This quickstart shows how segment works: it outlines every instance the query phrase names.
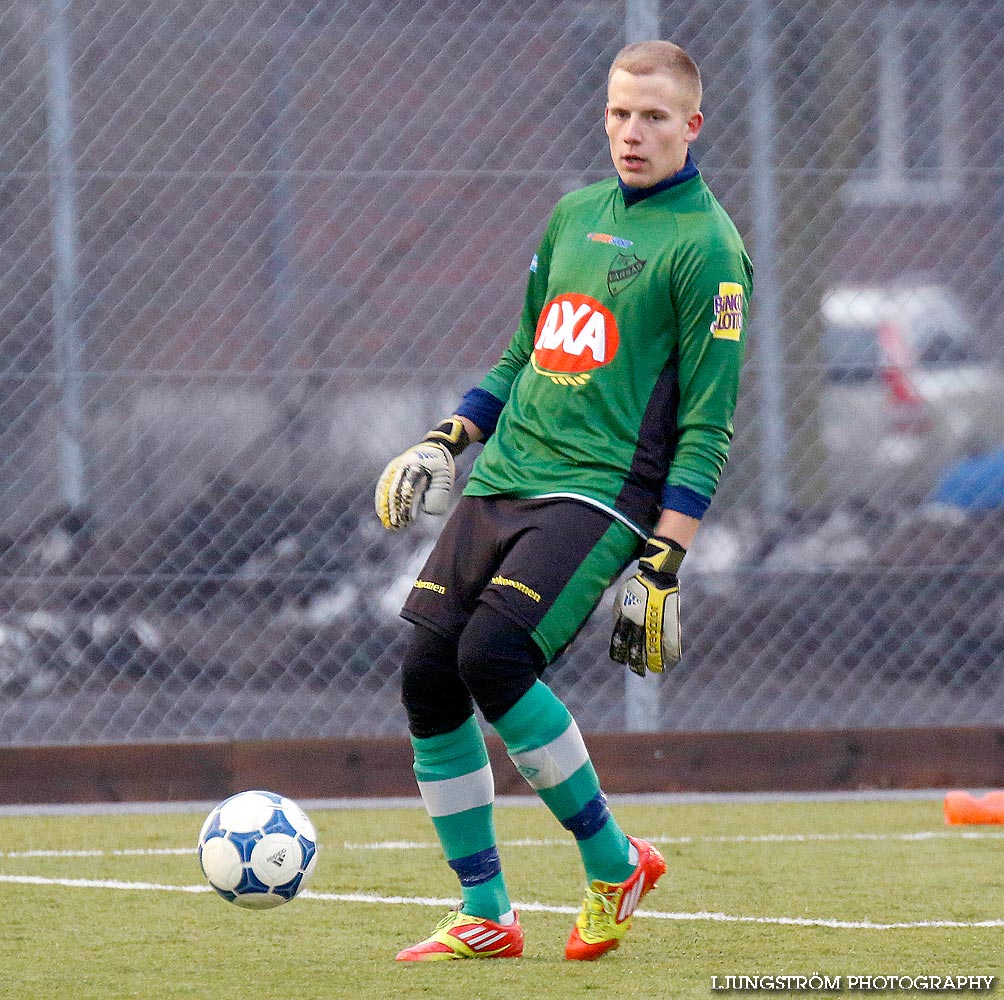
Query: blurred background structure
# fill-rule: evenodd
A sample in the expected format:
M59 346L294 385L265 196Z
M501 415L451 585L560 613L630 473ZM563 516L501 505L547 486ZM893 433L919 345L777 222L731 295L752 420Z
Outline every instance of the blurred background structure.
M625 41L658 34L683 44L703 67L707 123L694 152L704 175L743 233L757 269L747 367L731 464L683 574L686 659L676 671L641 683L607 660L608 602L549 676L585 730L769 730L999 723L1004 705L1004 290L1004 0L359 0L163 0L6 0L0 21L0 745L22 745L404 734L396 673L406 626L395 615L441 523L428 518L404 536L383 533L372 513L372 484L384 463L449 411L506 344L519 314L527 267L553 204L563 193L611 174L601 121L607 65Z

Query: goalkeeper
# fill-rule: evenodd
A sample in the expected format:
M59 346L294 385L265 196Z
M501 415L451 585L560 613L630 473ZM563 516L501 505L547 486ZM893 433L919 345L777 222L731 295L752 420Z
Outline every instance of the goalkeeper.
M483 442L466 487L401 612L414 626L403 667L402 696L409 720L417 783L449 864L459 878L463 902L425 939L397 955L403 961L519 956L524 935L511 905L497 852L492 813L494 784L475 706L499 734L518 770L577 842L585 870L586 894L565 948L567 959L594 959L620 945L639 903L667 869L656 848L623 832L610 812L579 730L565 706L540 679L545 668L570 643L612 582L637 558L637 568L616 593L610 656L641 675L671 667L681 656L678 571L726 464L739 381L752 270L741 239L699 172L688 148L702 129L700 74L688 53L668 41L630 44L617 55L609 72L605 125L616 176L564 196L554 211L531 264L521 320L504 354L450 417L387 466L376 488L376 512L387 529L405 529L421 511L444 514L451 496L455 457L472 442Z

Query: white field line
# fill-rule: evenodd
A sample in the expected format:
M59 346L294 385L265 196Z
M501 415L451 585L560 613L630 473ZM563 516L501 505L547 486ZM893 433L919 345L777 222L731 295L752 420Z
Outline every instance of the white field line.
M964 921L937 920L887 923L868 921L740 915L703 911L690 913L640 910L635 915L647 918L683 922L706 922L737 923L861 930L960 929L1003 928L1004 920ZM42 877L0 874L0 883L24 885L140 891L175 892L195 894L212 893L208 885L174 885L145 882L126 882L118 880L48 878ZM411 905L442 908L456 906L456 899L421 897L383 896L373 894L312 892L306 889L298 898L320 901L393 905ZM522 912L538 912L571 915L578 913L578 907L549 905L536 902L513 902L514 908Z
M196 848L163 848L159 849L119 849L113 850L93 849L71 850L33 850L0 852L0 858L5 859L32 858L76 858L184 855L195 853Z
M761 843L768 844L782 843L805 844L848 841L853 842L917 842L947 840L985 840L1004 839L1004 831L924 831L898 834L860 833L775 834L702 837L651 835L644 838L651 843L662 845L736 844L741 845ZM40 849L17 851L0 851L0 859L137 857L152 856L190 855L195 853L196 847L176 847L171 848L127 849ZM389 840L372 842L343 842L340 848L351 851L410 850L440 849L440 844L430 841ZM574 847L574 839L569 838L525 838L502 840L498 846L511 848L528 847Z
M657 835L644 837L648 842L661 845L736 844L812 843L850 841L897 842L920 842L930 840L956 839L967 840L1004 839L1004 831L924 831L901 834L859 833L779 834L700 837ZM342 845L345 850L398 850L439 849L439 843L428 841L387 840L374 842L346 842ZM570 838L538 839L528 838L505 840L498 842L501 847L537 847L574 846L574 840Z
M129 882L118 880L108 880L77 878L50 878L38 876L0 874L0 883L40 886L56 886L72 888L85 888L196 893L214 892L208 884L185 886L146 882Z

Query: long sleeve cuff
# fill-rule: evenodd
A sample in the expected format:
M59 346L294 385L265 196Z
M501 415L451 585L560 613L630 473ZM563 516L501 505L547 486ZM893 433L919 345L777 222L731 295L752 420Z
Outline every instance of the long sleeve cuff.
M482 433L483 441L487 439L495 430L499 417L504 406L504 402L488 391L479 387L474 387L466 392L455 413L472 421Z
M700 520L710 505L712 499L684 486L667 485L663 489L662 503L663 509L671 509L690 517Z

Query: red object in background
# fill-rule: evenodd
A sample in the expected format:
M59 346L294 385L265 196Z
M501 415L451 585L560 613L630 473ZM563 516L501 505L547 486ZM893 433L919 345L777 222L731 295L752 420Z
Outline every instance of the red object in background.
M887 400L893 420L892 427L897 433L914 434L923 434L932 428L925 401L918 390L911 375L914 365L912 356L898 323L891 321L884 321L878 325L877 334L883 358L881 375L887 391Z
M1004 791L990 791L981 796L975 796L963 790L952 790L945 795L944 808L946 823L955 825L964 824L1004 824Z

